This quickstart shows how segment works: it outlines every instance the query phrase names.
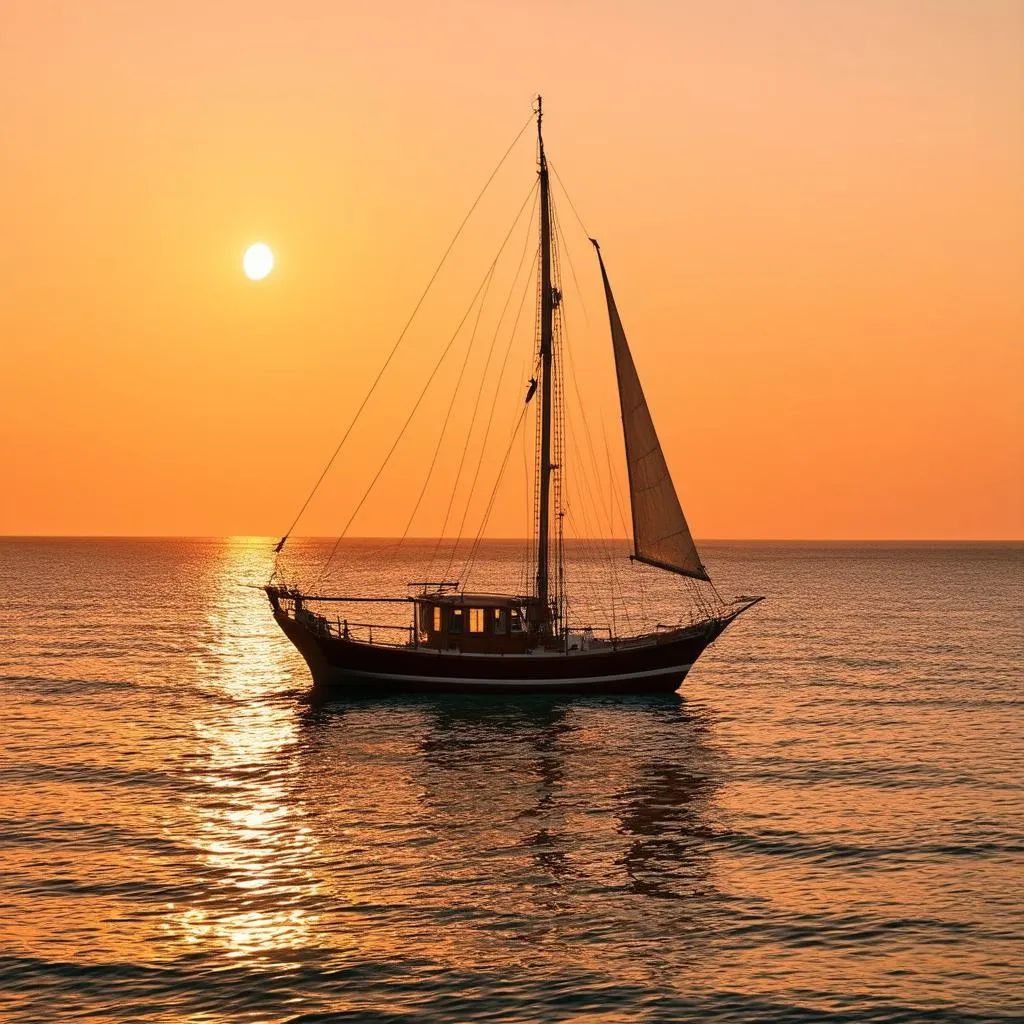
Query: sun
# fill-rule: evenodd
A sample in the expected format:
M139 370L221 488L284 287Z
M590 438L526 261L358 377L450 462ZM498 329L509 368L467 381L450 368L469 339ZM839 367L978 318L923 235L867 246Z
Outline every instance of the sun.
M274 265L274 255L269 246L262 242L256 242L247 249L243 258L243 268L246 275L250 280L261 280L271 273Z

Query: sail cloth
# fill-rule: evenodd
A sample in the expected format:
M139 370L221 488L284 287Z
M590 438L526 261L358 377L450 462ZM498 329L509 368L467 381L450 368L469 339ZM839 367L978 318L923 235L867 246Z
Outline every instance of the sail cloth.
M702 564L684 515L663 454L616 306L598 243L591 239L598 254L608 308L619 394L626 453L634 539L634 556L638 561L700 580L710 580Z

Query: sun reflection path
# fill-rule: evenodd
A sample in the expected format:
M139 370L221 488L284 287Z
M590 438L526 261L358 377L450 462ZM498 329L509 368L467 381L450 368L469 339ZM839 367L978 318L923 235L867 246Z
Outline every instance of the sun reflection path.
M195 898L186 906L169 907L168 927L189 945L247 960L271 959L278 964L316 941L318 880L312 869L317 859L315 836L304 819L304 807L290 799L298 725L293 690L297 666L289 648L276 633L259 591L242 586L238 581L266 575L267 543L247 538L231 538L211 567L204 639L194 658L202 705L193 722L196 743L194 783L186 800L197 825L194 841L200 863Z

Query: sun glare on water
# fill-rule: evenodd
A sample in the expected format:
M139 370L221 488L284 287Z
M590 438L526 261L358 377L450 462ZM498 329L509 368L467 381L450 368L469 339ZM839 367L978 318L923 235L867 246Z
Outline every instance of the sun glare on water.
M243 258L243 268L247 277L252 280L261 280L271 273L274 265L274 256L269 246L262 242L258 242L251 245L246 251Z

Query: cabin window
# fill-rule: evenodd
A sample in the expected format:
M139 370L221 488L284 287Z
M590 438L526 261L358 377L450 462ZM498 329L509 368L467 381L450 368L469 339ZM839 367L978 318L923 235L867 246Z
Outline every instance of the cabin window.
M464 622L463 609L454 607L451 611L449 623L449 632L452 634L460 634L464 633Z
M495 608L493 611L493 633L500 635L508 634L508 609L504 608Z
M433 632L440 632L442 629L442 610L440 606L433 606Z
M522 618L519 609L515 608L510 610L511 632L523 632L523 627Z
M469 631L472 633L480 633L484 632L484 609L480 608L471 608L469 611Z

